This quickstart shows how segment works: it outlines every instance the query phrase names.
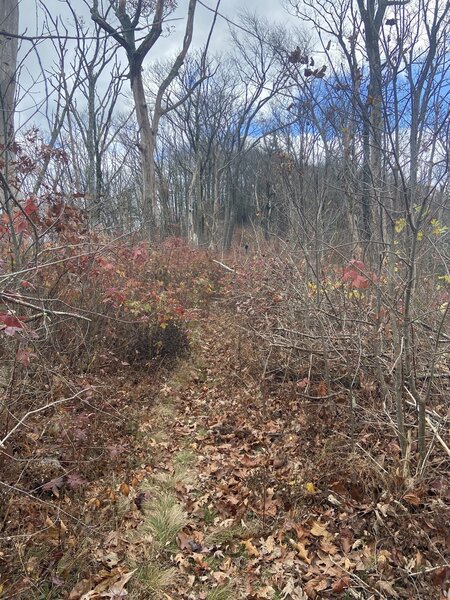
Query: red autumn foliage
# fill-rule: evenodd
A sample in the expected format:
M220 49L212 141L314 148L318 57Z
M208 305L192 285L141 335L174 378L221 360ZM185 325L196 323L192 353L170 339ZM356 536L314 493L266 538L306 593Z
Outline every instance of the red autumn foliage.
M359 290L367 289L371 284L377 282L377 277L375 273L369 271L363 262L353 259L351 259L343 271L343 281L348 284L353 288Z

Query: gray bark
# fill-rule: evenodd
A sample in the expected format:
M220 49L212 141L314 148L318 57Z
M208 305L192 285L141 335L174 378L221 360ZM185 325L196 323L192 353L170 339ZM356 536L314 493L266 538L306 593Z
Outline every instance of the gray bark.
M92 18L99 26L113 37L125 50L128 58L130 85L133 96L139 130L139 144L142 162L143 202L143 220L145 229L149 232L153 230L155 222L155 207L156 173L154 159L157 133L160 119L163 113L161 106L163 94L176 76L183 63L192 39L193 23L197 0L190 0L182 49L176 58L168 75L162 83L158 91L152 117L150 117L146 99L142 70L143 61L162 33L162 25L167 2L163 0L157 0L155 4L153 22L150 30L137 47L137 37L139 33L139 20L142 10L142 3L139 3L132 19L126 11L126 2L121 2L113 9L121 25L121 29L115 29L99 14L98 0L93 0L93 6L91 10Z
M3 160L8 157L3 154L9 152L11 145L14 140L14 122L16 77L18 42L18 37L10 37L4 34L0 34L0 137L1 151L3 155ZM19 5L18 0L2 0L0 3L0 30L18 35L19 13Z

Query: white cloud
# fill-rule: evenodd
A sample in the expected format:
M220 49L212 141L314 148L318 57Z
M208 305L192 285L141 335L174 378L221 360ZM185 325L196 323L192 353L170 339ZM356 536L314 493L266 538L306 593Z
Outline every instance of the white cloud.
M21 99L16 119L19 126L31 119L40 122L45 118L41 111L40 116L36 111L45 98L46 90L43 83L44 75L41 70L49 71L57 65L57 55L52 41L46 40L39 43L35 51L30 53L30 43L25 41L21 45L20 56L22 60L20 79L20 93ZM223 17L218 17L210 45L211 52L216 53L228 50L232 43L229 33L230 22L239 22L239 16L244 10L264 17L270 23L298 24L298 20L287 13L282 4L282 0L238 0L222 0L219 11ZM170 29L159 39L145 61L145 67L154 62L174 55L180 48L183 38L187 12L188 0L179 0L179 5L170 24ZM44 21L44 11L37 0L19 0L20 21L19 32L30 36L41 34ZM199 48L205 45L213 17L213 12L199 3L196 12L192 49ZM50 15L59 21L61 31L53 31L54 34L64 34L64 25L73 35L73 18L65 0L45 0L45 5ZM84 0L70 0L71 7L87 24L91 23L89 7ZM213 10L216 6L217 0L201 0ZM75 46L75 42L68 42L69 53ZM123 61L126 65L126 58L123 54ZM123 51L119 49L120 56Z

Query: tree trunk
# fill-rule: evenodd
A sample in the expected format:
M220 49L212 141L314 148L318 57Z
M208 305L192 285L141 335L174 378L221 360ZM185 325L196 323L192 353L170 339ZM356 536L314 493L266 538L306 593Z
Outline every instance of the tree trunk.
M14 121L16 77L18 42L18 38L0 35L0 150L1 156L6 166L12 143L14 140ZM5 31L14 34L18 34L19 14L19 3L15 0L2 0L0 3L0 28Z
M374 206L379 208L379 226L382 233L382 239L386 242L386 232L385 228L386 218L384 214L387 206L381 201L384 182L382 170L382 149L383 130L382 107L382 63L380 49L380 33L383 23L384 16L388 6L387 0L381 0L377 5L372 1L368 1L366 6L364 0L357 0L364 26L365 43L369 67L369 80L368 95L364 112L364 177L365 184L370 183ZM363 217L365 234L370 236L373 232L373 212L368 213L367 208L363 203ZM371 220L370 231L367 231L367 217ZM370 174L370 182L366 180ZM397 4L393 0L392 5ZM365 201L369 199L365 195ZM369 147L365 148L368 142Z
M230 250L234 233L236 223L236 219L235 206L234 201L229 197L226 202L225 213L224 226L223 245L222 249L224 253ZM233 191L231 195L234 195Z
M366 249L370 242L372 229L371 200L371 178L370 155L370 125L367 117L363 124L363 154L362 177L362 218L361 235L364 249L365 247Z
M156 141L154 132L151 126L144 88L141 66L139 69L131 74L131 86L136 110L136 114L139 130L139 145L141 154L142 170L143 192L143 221L144 227L147 232L151 232L154 224L154 205L155 177L154 154Z

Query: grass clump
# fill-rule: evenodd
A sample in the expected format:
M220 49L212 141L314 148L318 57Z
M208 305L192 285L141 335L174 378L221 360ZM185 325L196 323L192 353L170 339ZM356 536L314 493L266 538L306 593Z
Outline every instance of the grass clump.
M163 548L175 540L177 535L187 525L187 516L180 504L177 501L176 497L168 491L162 490L158 490L154 497L146 504L144 527L146 531L150 533L155 543L159 548Z
M229 586L220 586L210 591L207 596L207 600L231 600L235 598L235 594L233 589Z
M188 485L193 483L195 479L195 475L190 468L194 460L194 455L188 448L179 452L174 459L174 468L172 473L162 472L156 474L146 487L147 487L149 491L153 491L156 488L161 491L165 491L170 494L173 494L180 485Z
M219 526L214 529L206 536L205 543L208 545L217 545L229 543L236 539L240 539L246 535L248 535L248 530L245 530L241 525L235 524L232 524L224 526Z
M180 451L175 457L174 462L177 468L178 467L188 468L195 460L195 456L191 449L186 448L186 449Z
M146 564L141 566L138 570L137 575L139 590L139 595L135 595L136 600L142 597L142 593L145 593L147 598L151 599L161 597L164 590L173 584L178 574L176 568L161 568L161 565L156 562L151 561Z

